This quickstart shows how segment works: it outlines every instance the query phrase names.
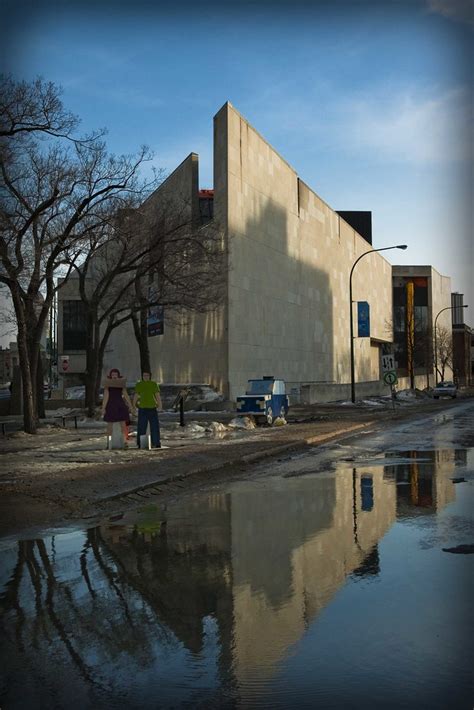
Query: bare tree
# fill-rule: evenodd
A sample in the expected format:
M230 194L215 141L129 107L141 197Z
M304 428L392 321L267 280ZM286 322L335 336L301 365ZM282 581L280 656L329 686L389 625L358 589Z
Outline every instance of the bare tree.
M130 307L130 313L139 350L142 371L150 371L150 357L148 341L147 315L150 308L158 304L165 309L167 322L172 324L186 312L204 313L214 310L222 304L225 292L226 270L226 244L219 224L215 219L200 225L187 205L180 204L179 197L166 202L158 212L143 216L145 233L150 245L150 254L144 262L142 269L137 271Z
M78 118L64 108L60 95L60 89L52 83L39 78L30 83L23 81L17 82L11 76L0 74L0 137L12 137L22 135L45 133L57 137L71 137L79 122Z
M442 381L444 381L446 369L453 369L453 348L452 333L449 328L438 324L436 328L436 341L435 360L438 373Z
M0 139L0 280L10 291L18 329L17 340L23 389L24 430L29 433L36 433L38 417L38 402L42 396L42 386L38 387L39 344L56 290L56 277L61 273L67 279L76 261L82 258L89 234L98 224L102 224L104 209L116 211L134 195L141 194L148 187L138 179L140 167L150 156L145 146L134 156L110 156L98 135L76 140L71 134L78 121L62 107L58 90L52 85L38 81L31 85L19 84L7 79L1 84L6 93L1 104L2 115L0 123L3 133ZM41 142L37 136L49 139Z
M141 371L151 371L147 319L149 309L158 305L166 309L169 322L184 310L202 312L216 307L222 302L224 278L224 243L221 231L216 224L196 225L191 218L186 220L186 212L176 203L171 207L173 220L164 220L154 213L152 221L142 208L122 210L89 234L85 258L79 261L73 251L71 263L77 275L80 299L84 304L87 323L85 388L88 415L93 416L98 399L105 348L113 330L131 319L139 347Z

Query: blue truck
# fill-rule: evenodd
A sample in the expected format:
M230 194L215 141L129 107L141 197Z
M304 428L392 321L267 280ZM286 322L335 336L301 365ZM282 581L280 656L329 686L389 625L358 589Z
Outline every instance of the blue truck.
M265 376L260 379L252 379L248 380L246 394L237 397L237 412L241 415L251 415L255 417L257 423L267 423L271 425L276 417L286 418L289 407L289 400L285 390L285 382L280 379L276 379L272 376Z

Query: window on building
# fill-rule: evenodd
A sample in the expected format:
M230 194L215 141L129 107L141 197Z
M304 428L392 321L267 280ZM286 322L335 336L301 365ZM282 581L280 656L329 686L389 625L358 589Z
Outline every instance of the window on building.
M85 304L80 300L67 300L63 302L63 347L64 351L77 350L84 350L86 346L87 324L86 317Z
M428 330L428 310L427 306L420 306L414 305L415 332L426 334Z
M394 323L393 328L395 333L401 333L405 332L406 326L406 311L405 306L396 306L393 308L394 318Z
M201 224L205 224L213 219L213 197L205 197L199 196L199 204L200 220Z

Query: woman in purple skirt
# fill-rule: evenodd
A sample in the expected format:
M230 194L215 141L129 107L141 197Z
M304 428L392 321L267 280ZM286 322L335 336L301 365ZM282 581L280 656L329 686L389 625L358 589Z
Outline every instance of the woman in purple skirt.
M134 410L126 388L126 381L121 375L119 370L115 368L110 370L104 384L104 393L102 405L102 414L104 419L107 423L107 435L111 437L113 422L120 422L125 443L127 438L127 429L126 424L130 417L130 412Z

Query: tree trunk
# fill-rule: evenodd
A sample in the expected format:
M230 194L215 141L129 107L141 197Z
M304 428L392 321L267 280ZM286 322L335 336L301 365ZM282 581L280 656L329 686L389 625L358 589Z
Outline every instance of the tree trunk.
M20 322L17 314L18 330L17 341L18 345L19 363L22 379L23 401L23 408L24 430L26 433L35 434L37 430L38 421L34 398L34 391L27 343L25 322Z
M38 418L45 418L44 387L44 380L43 365L41 356L41 352L38 350L36 372L36 409Z
M143 309L137 313L133 311L131 317L135 335L139 348L141 373L146 372L151 372L151 361L148 337L147 318L147 309Z
M85 404L87 411L87 417L94 417L97 401L98 380L98 357L96 340L95 336L96 326L94 315L90 313L88 320L86 347L86 361L85 384Z
M92 351L87 353L87 367L85 375L85 403L88 417L93 417L95 414L96 405L97 401L98 387L100 387L100 381L97 375L97 354L94 348Z

